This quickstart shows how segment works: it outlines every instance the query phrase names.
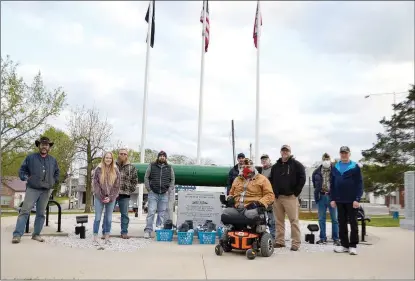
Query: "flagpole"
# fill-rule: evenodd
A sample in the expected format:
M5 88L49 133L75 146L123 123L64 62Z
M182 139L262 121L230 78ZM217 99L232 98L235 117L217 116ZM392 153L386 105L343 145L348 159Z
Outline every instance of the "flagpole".
M144 163L145 157L145 148L147 117L147 105L148 93L149 71L150 51L151 37L152 23L153 7L152 2L154 1L150 1L149 6L149 18L148 25L147 40L146 63L145 69L144 88L143 106L142 125L141 143L140 148L140 163Z
M200 85L199 106L198 128L197 152L197 162L196 160L197 165L200 165L201 159L201 142L202 128L203 106L203 101L204 79L204 67L205 49L206 21L206 1L203 1L203 14L202 35L202 47L201 64Z
M258 166L260 162L259 159L260 155L259 154L259 130L260 124L259 120L260 98L260 58L261 26L261 22L262 16L260 6L260 1L257 2L258 12L256 24L257 26L257 62L256 83L256 113L255 134L255 153L254 157L255 157L254 163Z
M147 112L147 101L148 93L149 71L150 50L151 38L151 34L153 19L153 1L150 1L149 6L149 10L147 40L146 63L145 69L144 88L143 106L142 125L141 141L140 150L140 163L144 163L145 159L145 146L146 134ZM137 205L138 211L138 219L141 220L142 216L143 197L144 183L139 184L138 207Z

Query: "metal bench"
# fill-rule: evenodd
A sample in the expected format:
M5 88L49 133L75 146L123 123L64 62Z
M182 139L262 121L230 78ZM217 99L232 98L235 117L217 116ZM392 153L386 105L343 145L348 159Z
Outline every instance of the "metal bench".
M361 242L366 242L365 240L365 236L367 236L366 229L366 223L371 221L371 220L370 216L366 216L363 208L360 206L358 209L357 220L361 222ZM350 224L350 222L347 223Z
M51 194L51 196L46 207L46 226L49 226L49 208L51 203L56 205L58 208L58 227L57 232L61 232L61 220L62 210L60 205L57 201L53 200L53 196ZM32 213L36 214L36 203L35 205L31 210L28 217L26 225L25 233L30 233L29 229L30 221L30 214ZM22 201L17 209L16 207L16 210L20 213L23 203Z

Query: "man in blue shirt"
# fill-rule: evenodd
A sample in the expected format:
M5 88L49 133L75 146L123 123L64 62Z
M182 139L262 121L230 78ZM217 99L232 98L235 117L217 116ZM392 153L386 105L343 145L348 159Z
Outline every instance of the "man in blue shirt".
M359 242L358 231L358 225L357 216L360 200L363 193L363 182L361 170L359 166L356 162L350 160L350 149L346 146L342 146L340 149L340 161L334 165L331 175L331 181L332 185L330 195L331 207L336 208L337 206L339 227L339 233L341 246L335 246L334 251L338 253L349 253L352 255L357 255L356 247ZM348 221L350 224L350 240L348 236Z

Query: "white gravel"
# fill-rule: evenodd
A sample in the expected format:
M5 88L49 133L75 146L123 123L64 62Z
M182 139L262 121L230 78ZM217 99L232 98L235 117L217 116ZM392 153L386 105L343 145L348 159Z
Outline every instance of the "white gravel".
M74 229L77 225L73 216L68 218L62 218L62 231L67 232L68 236L67 237L59 236L44 236L46 243L58 246L62 246L71 248L94 249L98 248L93 242L93 237L92 233L93 225L93 217L89 219L89 222L83 225L86 227L86 239L80 239L79 235L75 235ZM105 249L105 250L121 252L133 252L148 246L148 245L154 241L151 239L137 238L123 239L116 237L111 237L110 240L111 244L105 245L104 240L100 240L102 231L100 226L99 242ZM120 225L113 222L112 227L112 233L114 233L114 229L118 233ZM51 221L54 223L56 221Z
M74 217L62 217L62 230L68 233L69 237L49 236L45 236L45 242L52 245L61 246L72 248L93 249L98 249L93 243L92 231L93 225L93 215L87 224L83 224L86 226L86 239L80 239L79 235L75 235L74 230L76 225ZM105 250L121 252L133 252L145 247L151 246L150 243L157 243L153 239L135 238L131 238L127 240L115 237L110 237L111 243L110 245L105 245L103 240L99 239L100 244L104 246ZM311 253L316 252L333 252L333 245L331 239L331 223L328 222L326 226L327 231L328 243L325 245L310 244L305 242L305 234L310 233L311 232L307 229L307 225L314 222L304 222L300 222L301 237L302 243L300 248L300 252L307 252ZM275 249L274 254L297 254L294 252L290 251L291 243L291 230L290 223L286 220L285 233L286 247L284 248ZM120 225L116 222L117 220L114 215L112 226L112 233L117 233L118 235ZM133 229L136 231L144 228L144 224L133 223L129 225L129 230ZM319 241L319 232L315 232L315 241ZM357 247L362 248L371 247L368 245L363 245L361 244ZM55 224L57 220L51 220L51 223ZM101 228L99 237L101 237ZM131 223L134 219L130 219Z

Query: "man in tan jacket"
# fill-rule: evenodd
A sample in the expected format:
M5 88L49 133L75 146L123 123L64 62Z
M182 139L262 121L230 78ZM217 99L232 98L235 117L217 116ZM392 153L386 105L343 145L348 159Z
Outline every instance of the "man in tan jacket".
M258 208L261 207L266 208L274 202L275 198L270 181L264 176L258 173L253 164L252 161L246 158L242 166L239 176L234 180L227 200L230 206L224 210L224 214L230 215L242 213L248 218L253 219L259 215Z

